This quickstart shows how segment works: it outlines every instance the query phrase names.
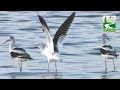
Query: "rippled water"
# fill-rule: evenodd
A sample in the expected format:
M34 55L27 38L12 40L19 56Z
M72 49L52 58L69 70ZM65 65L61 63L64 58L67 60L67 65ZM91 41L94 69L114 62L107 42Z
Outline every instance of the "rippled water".
M116 15L117 17L117 31L113 33L107 33L107 34L110 38L112 40L107 43L111 44L117 51L119 55L120 51L120 24L119 26L120 20L120 12L118 11L76 11L76 16L69 30L68 35L65 40L64 47L63 45L62 52L62 62L57 62L58 73L55 73L55 69L54 64L52 61L50 64L50 73L47 72L47 60L45 56L41 55L39 48L36 47L36 45L39 41L43 41L45 40L45 36L41 29L41 25L37 16L37 14L43 16L47 23L50 28L52 35L54 35L58 28L73 11L13 11L15 12L9 11L1 11L0 14L0 43L1 43L8 39L9 35L13 35L16 39L16 47L21 47L25 49L31 56L35 60L24 62L23 65L23 72L19 72L19 70L18 65L16 61L12 59L9 53L8 48L9 43L3 44L5 45L0 46L0 78L3 79L108 79L113 78L115 79L120 78L120 62L119 57L115 61L117 69L116 72L112 72L113 68L112 62L110 59L108 62L108 73L104 73L104 58L100 56L99 49L101 45L100 40L101 40L103 16L106 15Z

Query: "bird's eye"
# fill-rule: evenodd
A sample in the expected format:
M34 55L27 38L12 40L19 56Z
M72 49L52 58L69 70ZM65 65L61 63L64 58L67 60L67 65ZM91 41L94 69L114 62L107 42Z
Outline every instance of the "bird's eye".
M12 35L11 37L10 35L10 39L13 39Z

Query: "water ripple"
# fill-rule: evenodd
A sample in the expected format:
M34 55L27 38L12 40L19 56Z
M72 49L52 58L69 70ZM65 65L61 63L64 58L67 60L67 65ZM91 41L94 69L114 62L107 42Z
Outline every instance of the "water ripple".
M120 23L120 12L116 11L76 11L76 15L75 18L68 31L69 34L67 34L66 39L64 43L61 51L62 51L61 57L62 61L58 63L57 64L57 68L58 72L56 75L55 71L55 67L54 63L50 63L50 73L47 72L47 58L43 55L40 53L40 49L37 46L38 42L41 41L46 42L45 39L45 33L43 33L40 22L38 18L37 14L43 16L50 29L51 34L54 38L54 35L58 29L59 27L72 12L73 11L1 11L0 14L0 43L1 43L6 40L7 40L9 35L14 35L14 36L16 40L16 47L21 47L21 46L35 59L24 63L23 64L23 72L19 72L19 68L17 62L14 62L14 61L11 57L8 51L8 43L5 44L0 46L0 78L19 79L23 78L38 79L63 79L68 78L73 79L75 78L80 79L87 78L91 79L92 78L107 79L116 78L120 78L120 65L119 56L117 61L116 62L117 72L112 72L113 68L111 63L108 64L108 70L109 70L107 74L103 73L104 71L104 66L103 68L104 61L101 60L101 56L99 50L101 46L101 34L103 33L102 28L103 15L116 15L117 17L117 23ZM120 39L119 41L120 36L119 33L120 27L118 24L117 27L117 31L114 33L106 33L109 37L111 40L106 42L109 44L113 46L118 53L120 52Z

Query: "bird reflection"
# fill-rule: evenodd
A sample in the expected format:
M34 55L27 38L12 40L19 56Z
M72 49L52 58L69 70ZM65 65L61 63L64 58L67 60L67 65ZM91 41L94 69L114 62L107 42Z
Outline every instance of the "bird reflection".
M104 73L101 77L101 79L109 79L109 75L105 74Z
M58 72L48 72L45 76L45 73L42 77L42 79L62 79L62 75L59 75Z
M16 76L17 75L13 75L9 77L12 79L17 79Z

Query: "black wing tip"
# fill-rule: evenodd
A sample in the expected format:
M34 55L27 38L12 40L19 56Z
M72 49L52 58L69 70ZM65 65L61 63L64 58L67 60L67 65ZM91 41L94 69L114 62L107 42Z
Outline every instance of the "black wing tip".
M38 14L37 14L40 21L43 20L43 17Z
M119 56L119 54L116 54L116 56Z
M72 15L75 16L76 12L73 12Z
M41 15L37 14L38 18L40 18L40 16Z
M33 58L29 58L30 62L32 60L36 60Z
M41 16L38 14L37 14L40 22L42 25L43 21L44 23L45 21L42 16ZM42 29L43 31L44 33L44 29Z
M71 22L70 25L75 17L76 12L73 12L66 20L67 22Z
M72 17L74 18L76 13L77 12L74 12L69 16Z
M30 61L34 59L33 58L29 58Z
M76 12L73 12L70 16L76 17L75 16ZM43 19L43 17L38 14L36 15L40 18L38 19Z
M28 58L30 61L34 59L32 58L31 58L30 54Z

